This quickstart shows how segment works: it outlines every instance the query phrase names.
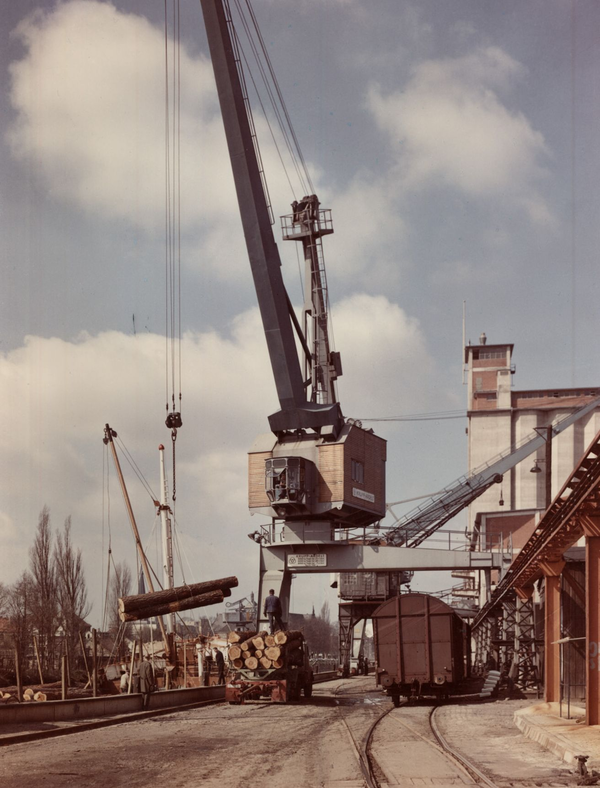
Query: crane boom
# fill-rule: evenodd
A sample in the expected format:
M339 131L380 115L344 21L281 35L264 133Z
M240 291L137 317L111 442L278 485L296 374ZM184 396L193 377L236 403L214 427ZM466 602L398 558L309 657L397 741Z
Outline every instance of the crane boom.
M426 502L397 520L385 537L388 544L416 547L440 528L494 484L502 481L502 475L543 446L546 440L542 435L530 436L518 449L506 451L493 461L475 470L467 477L462 477ZM558 435L574 423L600 405L600 397L595 399L566 415L552 424L551 437Z
M241 64L237 52L235 36L227 4L221 0L201 0L202 8L231 163L247 249L281 410L269 417L270 428L276 434L303 429L319 430L329 425L337 433L344 422L339 404L330 402L322 403L308 401L288 306L288 300L282 275L279 252L272 232L269 210L265 196L249 118L249 108L240 77Z

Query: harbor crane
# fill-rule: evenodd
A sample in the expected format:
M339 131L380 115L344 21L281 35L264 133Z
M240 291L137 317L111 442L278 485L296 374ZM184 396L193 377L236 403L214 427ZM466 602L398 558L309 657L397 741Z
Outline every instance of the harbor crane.
M385 545L348 537L354 528L364 531L386 515L386 490L385 485L386 441L356 422L344 419L334 384L342 371L341 358L330 346L328 326L328 298L322 242L333 230L331 215L313 192L292 204L292 212L282 218L283 239L300 243L304 262L305 299L302 326L296 316L284 284L279 253L272 230L270 207L244 78L240 48L227 0L200 0L203 13L244 235L280 407L269 419L271 433L259 436L249 454L249 511L271 517L271 526L253 535L261 546L258 617L268 590L272 587L281 599L284 620L288 612L292 572L397 571L419 564L419 568L468 568L476 564L490 566L501 557L475 553L450 554L442 550L417 551L392 543ZM298 344L304 357L301 363Z

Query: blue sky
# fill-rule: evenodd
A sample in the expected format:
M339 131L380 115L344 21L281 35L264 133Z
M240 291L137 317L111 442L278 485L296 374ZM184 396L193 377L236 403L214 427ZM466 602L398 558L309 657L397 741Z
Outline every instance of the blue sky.
M295 128L323 205L333 209L335 232L325 247L335 338L345 368L338 390L345 416L368 418L462 409L467 401L461 378L462 308L467 301L467 338L515 343L516 388L598 386L598 226L599 5L581 0L467 0L371 1L255 0L254 7ZM7 6L2 21L0 180L2 257L0 327L3 493L0 509L0 575L11 583L25 566L39 511L47 503L56 526L72 514L74 536L82 547L98 619L108 534L107 504L103 499L102 425L110 421L157 490L158 444L170 440L164 422L165 366L164 2L23 2ZM246 258L198 1L181 2L183 427L178 440L177 515L194 579L238 573L244 595L255 587L257 553L245 535L257 526L246 510L246 453L277 405ZM372 424L388 442L388 501L434 492L466 471L465 420ZM276 216L287 212L293 198L262 118L254 109ZM134 562L127 525L115 485L111 495L111 533L115 554ZM152 503L130 478L140 528L149 540L155 523ZM295 252L280 243L291 300L301 303ZM321 604L322 590L295 590L297 610Z

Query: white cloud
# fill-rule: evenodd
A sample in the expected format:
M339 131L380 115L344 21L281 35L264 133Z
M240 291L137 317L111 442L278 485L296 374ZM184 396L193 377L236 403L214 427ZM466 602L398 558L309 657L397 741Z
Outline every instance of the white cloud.
M0 385L7 395L0 417L0 447L6 491L0 513L2 551L0 570L9 583L26 567L25 546L31 543L40 509L48 504L56 527L71 513L75 539L82 548L99 615L102 570L103 480L103 429L106 422L114 428L157 494L158 443L166 445L167 467L171 462L170 435L165 425L164 337L148 334L133 336L112 331L93 336L84 333L73 342L30 336L21 348L0 356ZM177 517L190 543L188 558L200 577L240 573L240 585L255 587L256 548L245 537L257 526L247 513L246 455L258 433L268 432L267 416L278 408L258 308L238 315L227 334L212 331L186 334L183 343L183 425L177 438ZM383 296L356 295L334 306L334 320L345 371L340 386L345 415L384 415L417 402L420 388L430 380L432 363L417 323ZM138 483L121 453L121 460L141 532L146 540L155 517L152 501ZM115 558L121 548L135 561L119 487L113 476L111 491Z
M407 265L406 252L406 241L407 231L398 202L398 184L395 178L376 178L366 173L359 173L344 191L337 195L334 200L333 219L335 234L330 240L326 238L324 244L329 275L343 282L352 282L354 288L364 288L370 292L385 290L395 287Z
M417 321L406 314L400 307L383 296L356 294L335 306L333 312L338 347L341 353L344 373L338 384L344 413L348 416L363 417L382 417L421 409L431 390L433 366L423 334Z
M33 166L32 170L52 197L100 219L130 223L158 239L165 233L165 111L164 32L140 16L120 12L110 3L87 0L69 0L47 12L37 11L22 21L13 34L25 45L25 56L10 66L12 81L11 100L17 116L6 135L14 158ZM209 267L213 276L223 279L236 278L246 263L236 197L210 60L201 56L193 57L181 46L181 222L188 253L182 262ZM281 167L268 166L276 155L264 122L258 115L255 119L269 176L271 196L289 211L288 187Z
M461 58L424 62L417 66L404 90L386 95L375 85L369 92L368 102L378 124L390 137L403 182L408 189L440 184L459 189L465 193L481 198L501 199L518 210L526 211L533 222L547 225L551 215L539 191L539 183L547 174L541 162L549 153L541 133L533 129L527 118L520 112L510 110L501 100L500 93L508 90L522 70L518 63L497 47L486 47Z

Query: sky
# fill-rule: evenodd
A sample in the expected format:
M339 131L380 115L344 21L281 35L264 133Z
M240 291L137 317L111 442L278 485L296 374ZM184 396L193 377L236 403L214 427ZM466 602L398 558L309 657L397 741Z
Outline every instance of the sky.
M600 54L597 46L600 6L595 0L329 0L253 0L256 15L321 205L332 209L335 233L324 241L336 349L341 352L344 373L337 386L344 416L362 419L388 442L387 499L394 502L434 492L466 472L466 418L388 422L378 418L466 411L466 390L462 383L462 319L466 301L467 339L515 344L515 388L598 386L598 295ZM163 423L168 390L165 330L165 80L165 3L157 0L67 0L63 2L16 0L3 9L0 66L0 299L1 463L0 580L12 584L26 567L40 511L48 505L56 529L71 515L73 539L82 550L93 608L89 621L100 627L109 548L116 561L136 562L127 516L102 437L109 422L156 494L159 489L158 444L165 443L171 489L170 433ZM179 552L186 582L237 574L239 598L257 590L258 547L246 538L259 524L247 511L246 455L278 405L244 244L202 19L198 0L183 0L180 4L180 174L182 427L177 438L176 513ZM292 191L260 109L253 109L275 215L288 214L299 185ZM158 532L153 499L121 457L136 518L152 559ZM323 577L293 584L292 610L307 613L328 598ZM302 304L295 245L279 242L286 284L295 307ZM414 580L420 591L448 586L430 575ZM172 0L167 0L168 36L172 36Z

